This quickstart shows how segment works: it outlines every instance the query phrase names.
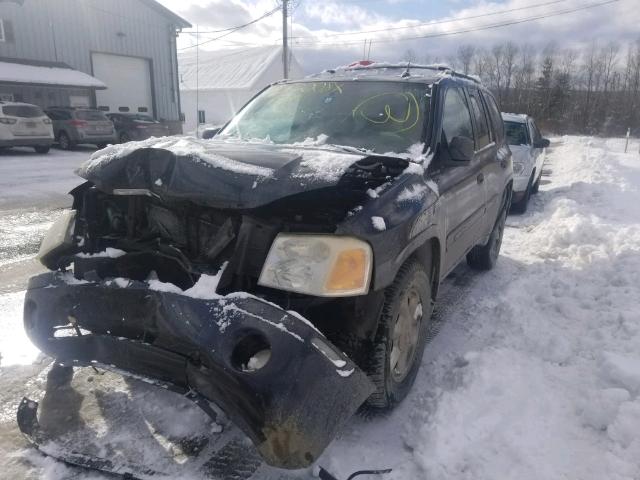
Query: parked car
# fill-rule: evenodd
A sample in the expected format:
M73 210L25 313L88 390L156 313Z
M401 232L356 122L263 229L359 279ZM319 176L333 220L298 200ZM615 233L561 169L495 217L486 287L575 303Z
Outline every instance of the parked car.
M33 147L37 153L47 153L54 139L51 120L45 114L40 107L26 103L8 102L4 102L0 101L0 148L4 148L16 146L22 146Z
M371 408L390 409L404 399L415 380L428 338L435 332L431 317L440 283L464 258L473 269L491 270L498 258L513 188L511 154L504 135L504 125L492 93L477 80L441 67L374 65L332 70L309 79L277 82L254 98L211 141L187 137L164 139L138 150L109 148L92 158L77 172L86 182L73 190L73 209L56 222L42 243L39 258L52 271L31 278L25 301L25 327L34 344L66 367L102 365L135 375L198 399L216 403L246 433L269 464L285 468L303 468L315 461L342 425L365 400ZM80 336L53 335L63 328L84 333ZM33 421L21 422L33 439Z
M52 107L45 110L53 122L53 128L56 142L61 149L66 150L70 150L74 148L79 144L90 144L95 145L99 148L103 148L108 144L116 143L118 139L112 122L106 117L104 113L96 109L67 107Z
M168 126L156 120L152 117L148 115L137 113L108 113L106 115L113 123L116 130L119 142L124 143L134 140L144 140L151 137L161 137L169 135L170 131Z
M542 137L532 117L524 114L517 114L503 113L502 116L505 123L506 137L513 155L513 169L514 173L512 207L513 211L520 213L526 212L531 194L538 193L545 157L545 150L550 144L549 140Z

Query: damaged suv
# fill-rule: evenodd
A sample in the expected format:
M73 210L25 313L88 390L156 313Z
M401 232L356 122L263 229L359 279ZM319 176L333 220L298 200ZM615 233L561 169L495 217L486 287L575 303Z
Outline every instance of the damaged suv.
M512 189L511 153L505 142L503 123L491 93L476 80L440 67L373 64L329 71L303 80L278 82L257 95L211 141L178 136L112 146L96 153L77 171L86 181L72 191L73 209L56 222L41 245L40 259L52 271L32 278L25 300L25 329L34 343L63 366L100 365L143 378L199 400L215 403L248 435L268 464L284 468L303 468L315 461L343 424L365 402L376 408L391 408L406 396L414 381L430 330L430 319L440 282L463 258L475 269L491 269L497 260Z

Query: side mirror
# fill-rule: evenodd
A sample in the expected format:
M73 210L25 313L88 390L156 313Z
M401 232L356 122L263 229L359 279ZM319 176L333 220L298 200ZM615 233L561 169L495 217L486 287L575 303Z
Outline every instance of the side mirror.
M550 140L543 138L540 139L534 142L534 148L546 148L550 146Z
M449 153L452 160L458 162L469 162L473 159L475 146L473 140L467 137L461 136L456 136L450 141L449 146Z
M214 137L221 129L219 128L206 128L202 133L202 138L205 139L210 139Z

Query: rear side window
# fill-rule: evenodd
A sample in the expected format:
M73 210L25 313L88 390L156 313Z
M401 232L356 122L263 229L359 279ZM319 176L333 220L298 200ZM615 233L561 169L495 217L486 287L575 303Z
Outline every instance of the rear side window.
M2 109L4 114L9 116L25 118L35 118L44 116L43 112L40 108L36 106L24 105L13 105L9 106L3 106Z
M92 121L108 121L108 118L101 111L93 110L76 110L75 113L75 118L79 120Z
M471 109L475 123L475 138L476 150L480 150L489 144L491 141L487 119L478 91L469 89Z
M459 136L473 139L473 133L470 114L467 104L463 94L460 89L453 87L447 90L444 103L444 110L442 124L442 130L446 137L447 142L451 142L454 137Z
M494 98L492 95L485 92L480 92L487 108L495 136L496 143L502 144L505 138L504 123L502 119L501 115Z

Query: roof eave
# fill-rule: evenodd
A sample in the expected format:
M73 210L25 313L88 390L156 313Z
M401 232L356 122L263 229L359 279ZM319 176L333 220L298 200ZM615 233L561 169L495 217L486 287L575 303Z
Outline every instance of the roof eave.
M141 0L152 8L158 11L175 22L177 28L185 28L191 28L192 24L172 11L156 1L157 0Z

